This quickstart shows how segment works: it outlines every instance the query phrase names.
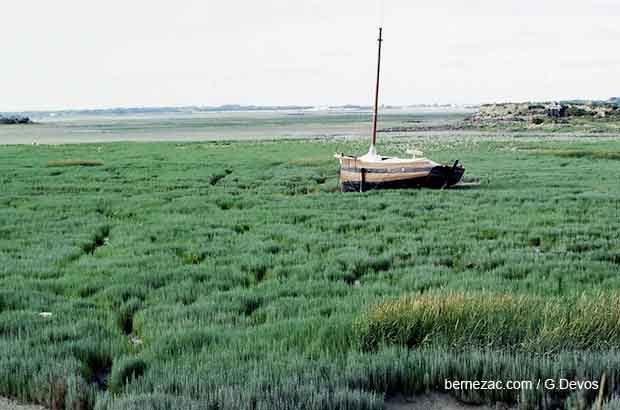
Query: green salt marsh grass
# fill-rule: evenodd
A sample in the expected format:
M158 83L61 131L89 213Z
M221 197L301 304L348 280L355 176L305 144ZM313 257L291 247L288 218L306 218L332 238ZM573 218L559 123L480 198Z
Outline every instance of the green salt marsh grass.
M619 392L620 380L615 296L620 288L620 161L597 153L617 152L617 141L584 139L556 140L536 139L424 138L414 143L435 161L462 160L468 177L482 181L479 187L443 191L415 190L339 194L334 152L364 153L367 144L353 141L287 141L180 143L130 143L0 147L0 395L59 409L382 409L385 396L442 390L443 379L526 379L544 377L598 380L605 371L609 390ZM421 322L432 335L423 343L395 343L380 331L370 348L360 336L360 320L374 320L372 308L405 297L449 306L455 294L452 319L430 309L430 316L399 316L404 327ZM460 398L473 402L507 401L525 408L545 408L572 403L569 393L534 391L455 392ZM61 158L98 158L101 166L47 168L46 163ZM471 306L479 306L484 334L451 327L455 319L472 327ZM412 141L388 139L381 146L384 154L403 154ZM542 328L551 332L542 349L523 335L539 335ZM564 339L555 319L566 315L569 326ZM487 320L483 310L505 318L505 322ZM589 155L540 155L544 153L585 152ZM393 328L395 334L410 335L399 325Z

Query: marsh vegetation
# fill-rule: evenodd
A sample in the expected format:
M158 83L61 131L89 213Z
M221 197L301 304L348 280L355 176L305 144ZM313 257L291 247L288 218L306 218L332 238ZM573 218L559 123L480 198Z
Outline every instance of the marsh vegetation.
M0 395L57 409L140 410L171 409L382 409L386 397L441 391L444 379L524 380L542 377L598 380L606 374L605 398L619 392L620 218L620 165L616 140L578 140L445 138L416 140L417 148L440 161L459 159L467 168L467 176L482 181L479 187L450 190L408 190L341 194L337 188L337 165L333 152L365 152L365 143L338 141L285 141L182 143L131 143L0 147ZM473 403L506 402L524 409L591 406L597 393L534 390L455 392L459 399ZM50 162L84 158L102 161L95 166L47 167ZM410 140L393 140L385 142L385 154L404 154Z

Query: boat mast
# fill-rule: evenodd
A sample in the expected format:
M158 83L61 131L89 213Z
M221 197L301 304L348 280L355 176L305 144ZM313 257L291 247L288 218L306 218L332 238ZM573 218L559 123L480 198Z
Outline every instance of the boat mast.
M382 27L379 28L378 49L377 72L376 78L375 97L374 106L373 121L372 136L371 147L371 151L374 151L374 147L376 143L377 122L378 110L379 87L380 73L381 54L382 36Z

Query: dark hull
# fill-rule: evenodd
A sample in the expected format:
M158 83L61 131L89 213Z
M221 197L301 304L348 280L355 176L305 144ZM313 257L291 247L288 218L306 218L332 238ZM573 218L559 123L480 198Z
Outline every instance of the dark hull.
M341 181L341 192L362 192L377 189L400 189L423 188L443 189L457 184L461 179L464 173L464 168L456 164L453 166L442 165L433 167L427 175L419 176L413 176L410 178L404 178L394 181L371 182L369 181Z

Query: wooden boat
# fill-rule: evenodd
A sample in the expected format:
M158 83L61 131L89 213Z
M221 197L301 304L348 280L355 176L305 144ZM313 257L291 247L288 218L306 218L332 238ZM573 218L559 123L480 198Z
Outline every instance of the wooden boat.
M456 161L452 166L439 164L426 158L417 158L407 159L384 157L368 158L367 156L357 157L336 154L340 162L340 184L342 192L361 192L373 189L391 189L424 187L441 189L455 185L461 180L464 170Z
M342 192L365 191L372 189L390 189L423 187L436 188L446 188L459 183L465 170L456 160L452 165L443 165L428 159L414 157L407 159L381 156L376 153L376 142L379 87L382 37L382 28L379 28L377 76L376 80L375 97L371 146L367 154L359 157L347 155L341 153L335 155L340 164L340 186Z

